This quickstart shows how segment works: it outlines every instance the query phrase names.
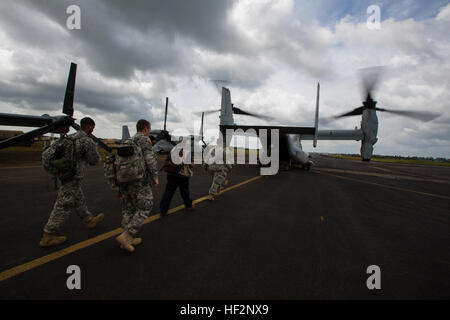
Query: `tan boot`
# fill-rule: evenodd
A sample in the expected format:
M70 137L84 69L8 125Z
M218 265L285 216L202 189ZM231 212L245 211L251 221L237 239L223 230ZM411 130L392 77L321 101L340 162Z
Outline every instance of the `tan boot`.
M135 250L132 244L133 240L133 237L126 231L123 232L123 233L119 235L116 239L118 243L119 243L121 248L127 251L132 252Z
M105 214L101 213L96 216L92 218L88 221L86 222L86 226L88 229L92 229L95 228L98 223L103 220Z
M63 236L58 236L45 232L43 232L43 235L40 241L39 245L42 247L46 247L59 245L67 240L67 237Z
M138 237L137 238L133 238L132 243L133 246L136 246L142 243L142 238Z
M138 237L139 238L132 238L132 243L130 243L134 246L136 246L142 243L142 238ZM124 246L122 245L120 246L122 250L123 249L126 250Z

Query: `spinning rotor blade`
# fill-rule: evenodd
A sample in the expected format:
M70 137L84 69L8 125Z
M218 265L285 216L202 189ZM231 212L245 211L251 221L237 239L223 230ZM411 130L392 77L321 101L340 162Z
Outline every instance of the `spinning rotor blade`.
M195 112L192 114L197 115L199 116L203 114L206 115L214 113L219 112L222 110L220 109L216 110L212 110L206 111Z
M364 109L364 107L358 107L351 111L340 115L329 118L328 117L328 121L330 121L335 120L339 118L351 116L358 115L362 115L362 113Z
M239 108L232 106L232 108L233 114L244 115L250 116L261 119L269 120L273 120L273 118L268 116L262 115L257 114L248 112ZM206 115L214 113L219 112L222 110L220 109L216 110L211 110L207 111L195 112L192 114L198 115L202 115L202 114Z
M89 138L90 137L96 142L97 142L99 146L105 150L110 153L112 153L112 149L109 147L102 141L98 138L91 134L89 134ZM78 131L82 129L81 128L78 124L74 123L71 126L76 130Z
M269 120L273 119L271 117L248 112L241 109L233 106L232 109L234 114L237 114L250 116L261 119Z
M364 101L362 106L351 111L340 115L329 118L325 118L325 122L329 122L335 120L339 118L357 115L362 115L365 109L381 111L382 112L387 112L424 121L424 122L432 120L440 116L441 114L431 112L417 111L412 111L392 110L381 108L376 108L377 101L373 100L372 92L376 87L381 73L384 68L380 66L378 67L366 68L360 70L362 84L366 100Z
M74 112L73 105L74 97L75 83L77 64L73 63L71 63L67 85L65 95L63 107L63 113L67 115L72 117Z
M440 116L441 114L431 112L411 111L391 110L386 109L382 108L376 108L377 111L387 112L395 114L420 120L426 122L434 119Z
M375 90L381 74L384 68L380 66L376 66L378 67L375 67L360 69L361 83L362 83L364 98L368 99L366 98L372 97L372 92Z

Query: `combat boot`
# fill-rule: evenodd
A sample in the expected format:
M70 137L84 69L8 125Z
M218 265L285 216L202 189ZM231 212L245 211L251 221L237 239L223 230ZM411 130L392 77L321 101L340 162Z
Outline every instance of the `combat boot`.
M225 188L228 184L228 180L226 179L222 185L221 190L225 189Z
M195 209L195 205L194 202L192 202L191 207L185 208L186 211L193 211Z
M45 232L43 232L43 235L40 241L39 245L42 247L46 247L59 245L67 240L67 237L63 236L58 236Z
M121 248L127 251L132 252L135 250L132 244L133 242L133 237L126 231L125 231L117 237L116 238L117 242L119 243Z
M136 246L142 243L142 238L138 237L139 238L132 238L132 243L130 243L134 246ZM124 246L122 245L121 244L120 248L126 250Z
M98 223L103 220L105 214L101 213L96 216L91 218L91 219L86 222L86 226L88 229L92 229L95 228Z
M142 238L138 237L136 238L132 238L132 245L135 246L136 246L142 243Z

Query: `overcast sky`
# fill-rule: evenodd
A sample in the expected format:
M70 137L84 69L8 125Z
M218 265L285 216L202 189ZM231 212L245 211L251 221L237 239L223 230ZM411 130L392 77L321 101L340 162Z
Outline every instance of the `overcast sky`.
M374 96L380 107L402 110L433 111L443 114L428 123L379 112L379 134L374 153L388 155L450 157L450 1L433 0L369 1L220 0L159 1L77 0L0 1L0 112L36 115L60 115L70 62L78 63L74 105L76 118L91 116L97 124L94 134L106 138L120 138L122 125L128 124L133 135L135 122L141 118L147 118L155 129L163 127L165 96L169 97L168 130L183 129L197 134L201 120L193 112L219 108L221 84L210 80L223 80L236 106L249 111L266 114L277 118L271 125L313 126L317 82L321 83L320 116L324 118L346 112L361 105L362 96L359 75L360 68L382 65L386 67ZM303 141L303 147L308 151L350 153L359 153L360 143L355 141L319 141L318 148L313 149L311 141ZM360 126L361 117L355 116L330 123L320 122L320 129L353 129ZM67 6L77 4L81 10L81 30L68 30L66 23L71 14L66 13ZM367 7L377 5L381 11L380 29L369 29ZM217 114L205 117L205 128L217 133L219 120ZM242 124L269 124L263 121L237 115L234 122Z

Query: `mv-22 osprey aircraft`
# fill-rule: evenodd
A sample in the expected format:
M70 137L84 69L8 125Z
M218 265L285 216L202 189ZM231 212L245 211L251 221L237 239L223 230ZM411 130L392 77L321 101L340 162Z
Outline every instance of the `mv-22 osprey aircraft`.
M80 130L80 126L76 123L73 117L74 111L73 107L77 66L75 63L71 63L62 110L63 115L56 116L52 116L45 114L41 116L22 115L6 113L0 113L0 125L9 126L38 127L37 129L0 141L0 149L6 148L26 142L30 142L35 138L43 135L47 133L64 133L70 125L76 130ZM166 98L166 104L164 126L164 130L152 130L151 136L155 141L156 152L168 153L173 148L174 144L171 140L178 137L172 137L166 129L168 102L168 98ZM98 145L111 154L113 148L109 147L101 140L91 134L91 138L98 143ZM127 126L122 126L122 141L129 138L130 134ZM201 138L197 136L188 136L193 140L197 141Z
M149 136L152 142L153 146L153 152L160 154L167 154L171 152L171 151L181 138L186 139L190 139L192 144L193 145L198 142L203 140L202 136L196 135L178 136L170 134L166 126L167 122L168 106L169 97L166 97L165 111L164 124L163 129L154 129L152 128ZM122 142L130 138L130 134L129 129L127 125L122 125ZM200 132L203 132L203 120L204 116L202 115L201 123Z
M150 138L153 144L153 149L155 153L169 153L174 146L173 138L170 133L166 129L167 120L168 104L169 99L166 96L165 112L164 125L163 129L152 129L150 134ZM127 125L122 125L122 142L131 137L131 136Z
M424 121L429 121L439 116L439 114L427 112L392 110L377 107L377 101L373 100L372 93L378 80L381 67L363 69L363 79L364 94L366 98L362 106L351 111L334 117L328 118L328 120L357 115L362 115L361 127L353 130L318 130L319 116L319 105L320 85L318 82L317 89L315 117L314 127L297 127L275 126L271 125L265 126L239 125L235 124L233 115L238 114L262 117L255 114L250 113L235 107L231 102L231 97L230 90L224 87L222 89L222 94L221 109L209 111L207 113L220 112L220 130L225 140L227 128L235 131L240 129L245 132L254 129L259 137L260 130L279 130L279 148L280 164L284 163L284 167L288 169L291 167L300 167L309 170L313 164L308 153L302 149L301 140L313 140L313 146L317 147L317 140L350 140L361 141L361 157L363 161L370 161L373 153L373 146L377 141L378 124L377 111L388 112ZM268 149L270 149L270 133L268 133ZM229 146L230 140L224 142Z
M64 115L56 116L50 116L46 114L39 116L23 115L4 113L0 113L0 125L10 126L39 127L36 129L25 133L2 141L0 141L0 149L16 145L21 143L30 141L37 137L41 136L47 133L65 133L71 125L76 131L81 129L79 125L75 123L75 119L73 117L74 110L73 106L77 65L75 63L71 63L64 99L62 111ZM102 141L91 134L91 138L98 143L98 145L107 151L112 153L112 149L109 147Z

